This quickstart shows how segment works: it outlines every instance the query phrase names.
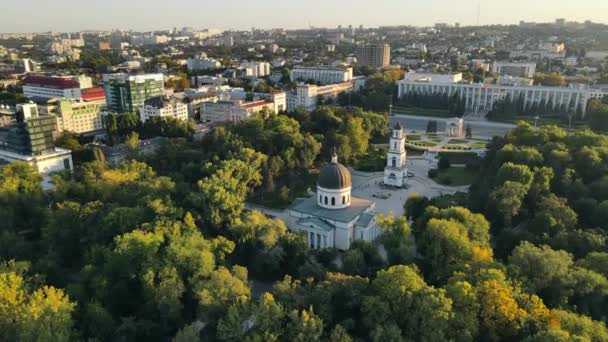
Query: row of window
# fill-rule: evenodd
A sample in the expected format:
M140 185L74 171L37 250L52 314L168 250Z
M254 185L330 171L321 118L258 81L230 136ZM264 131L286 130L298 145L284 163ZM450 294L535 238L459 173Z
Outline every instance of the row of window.
M329 205L330 200L331 201L331 206L335 206L336 204L336 197L331 197L331 199L327 196L325 196L319 195L319 203L324 203L325 205ZM343 205L347 204L350 200L350 195L345 195L347 196L342 196L342 205Z

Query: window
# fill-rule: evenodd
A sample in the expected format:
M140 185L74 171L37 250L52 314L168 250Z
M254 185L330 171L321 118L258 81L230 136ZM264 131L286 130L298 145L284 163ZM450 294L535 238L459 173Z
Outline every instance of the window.
M320 234L317 234L317 248L321 248L321 238Z
M310 248L314 248L314 233L312 232L310 232Z
M346 196L342 196L342 203L343 205L346 204Z
M319 195L319 203L322 203L322 195Z
M327 205L328 205L328 197L326 196L324 200L324 204Z
M336 205L335 197L332 197L331 201L331 205L334 206Z
M395 168L396 168L396 157L393 157L392 160L392 167Z
M397 148L397 144L395 141L394 146L395 151Z

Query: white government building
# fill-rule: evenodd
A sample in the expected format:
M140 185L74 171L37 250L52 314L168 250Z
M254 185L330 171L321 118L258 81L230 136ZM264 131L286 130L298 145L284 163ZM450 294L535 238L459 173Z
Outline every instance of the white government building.
M387 161L384 176L384 185L401 188L405 185L408 175L408 170L406 164L406 150L405 146L406 138L404 129L399 122L398 122L393 129L392 135L390 139Z
M290 76L291 81L305 81L312 80L321 84L327 84L347 82L352 81L353 77L353 68L341 66L337 67L327 66L316 66L312 67L298 66L291 69Z
M496 102L509 96L513 100L523 97L526 106L548 102L555 108L563 106L570 106L573 111L580 109L585 114L588 101L595 98L600 99L608 94L605 90L591 88L587 86L565 87L532 86L520 85L500 85L465 82L462 77L462 73L448 74L418 73L410 73L405 75L403 79L397 82L398 88L398 96L402 97L409 93L446 95L451 96L456 93L465 100L467 112L486 113L491 110Z
M289 229L306 233L307 245L312 249L335 248L342 250L348 250L354 240L374 241L380 234L380 230L377 226L377 215L375 211L375 202L351 196L352 182L349 170L338 162L338 157L334 154L330 163L321 168L318 180L316 196L310 198L298 199L289 207L289 215L297 219L296 224Z

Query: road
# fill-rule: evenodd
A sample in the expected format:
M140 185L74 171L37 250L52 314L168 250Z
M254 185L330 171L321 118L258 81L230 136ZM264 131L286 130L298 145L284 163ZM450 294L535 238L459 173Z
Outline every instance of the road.
M445 131L447 118L420 116L404 115L402 114L394 113L390 118L391 127L392 126L401 121L401 125L405 127L407 131L426 132L427 123L432 120L437 121L439 132ZM511 124L491 122L480 120L467 120L465 117L465 126L470 126L474 137L489 138L496 136L503 136L516 125Z

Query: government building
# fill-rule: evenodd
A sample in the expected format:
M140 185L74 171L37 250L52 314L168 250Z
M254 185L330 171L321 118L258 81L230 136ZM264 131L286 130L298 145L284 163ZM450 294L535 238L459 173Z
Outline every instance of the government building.
M377 214L375 210L375 202L351 196L352 183L350 171L338 161L338 157L334 154L330 163L321 168L318 180L316 197L298 199L289 207L289 215L297 220L295 225L290 227L291 230L305 233L308 246L313 249L330 248L336 248L342 250L348 250L354 240L374 241L380 234L380 230L377 226Z
M403 80L398 81L398 98L411 94L430 94L452 96L456 94L465 101L465 107L468 112L485 113L491 111L495 103L508 97L512 100L522 99L526 107L546 103L555 108L565 107L574 112L579 111L585 114L588 101L592 99L601 99L608 94L606 91L585 86L559 87L520 85L508 85L475 83L464 81L462 73L448 74L418 73L410 73L405 75Z

